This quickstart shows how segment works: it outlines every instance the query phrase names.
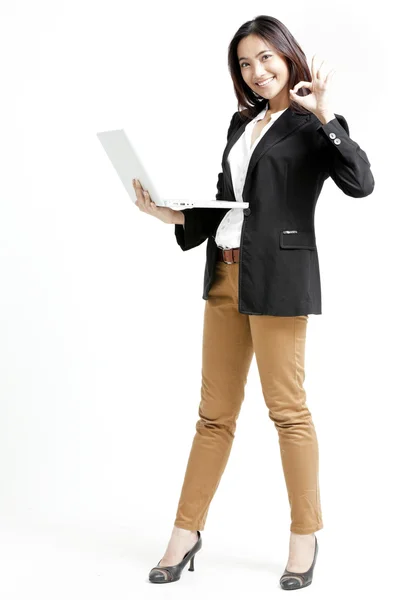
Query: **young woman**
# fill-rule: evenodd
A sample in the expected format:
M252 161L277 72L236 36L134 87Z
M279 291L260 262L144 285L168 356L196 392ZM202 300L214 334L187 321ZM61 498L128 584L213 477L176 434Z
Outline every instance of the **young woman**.
M318 550L315 532L323 528L318 475L318 442L304 387L305 340L309 314L321 314L321 286L314 223L314 210L324 182L329 176L347 196L363 197L373 193L374 181L367 155L350 136L345 118L332 111L330 92L333 72L313 56L310 73L304 53L288 29L274 17L259 16L240 27L229 45L228 59L238 105L245 108L232 116L217 186L217 199L250 202L247 209L193 209L178 211L156 206L135 181L138 209L174 225L177 242L184 252L208 240L203 293L205 304L203 340L201 400L196 428L171 537L164 556L148 575L151 582L164 583L178 580L185 565L190 561L190 570L194 570L194 555L202 546L201 532L204 528L209 507L229 458L250 365L255 353L265 401L278 434L283 469L291 512L289 559L279 583L284 590L310 586Z

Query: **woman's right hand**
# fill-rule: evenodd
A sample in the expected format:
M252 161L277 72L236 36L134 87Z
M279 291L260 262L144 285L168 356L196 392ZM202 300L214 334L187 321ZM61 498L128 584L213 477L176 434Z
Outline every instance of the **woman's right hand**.
M135 204L141 211L153 216L154 216L163 222L169 224L174 224L178 222L178 213L181 211L176 211L167 207L157 206L151 199L150 195L144 191L139 181L140 180L133 180L133 186L135 190L137 198Z

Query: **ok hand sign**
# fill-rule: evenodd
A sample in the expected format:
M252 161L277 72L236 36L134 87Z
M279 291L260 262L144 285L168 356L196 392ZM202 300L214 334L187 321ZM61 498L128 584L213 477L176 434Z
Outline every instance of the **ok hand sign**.
M301 81L296 84L293 89L289 91L291 100L293 100L306 109L315 114L325 114L333 112L331 105L330 91L334 69L327 72L326 64L323 68L324 59L320 64L318 69L316 62L316 54L312 58L311 70L312 74L312 82ZM296 92L302 87L306 87L310 89L312 93L305 96L298 96Z

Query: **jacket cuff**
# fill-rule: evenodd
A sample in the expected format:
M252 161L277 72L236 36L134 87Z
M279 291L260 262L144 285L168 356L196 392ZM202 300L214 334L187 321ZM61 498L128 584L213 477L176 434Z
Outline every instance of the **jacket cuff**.
M362 160L370 167L371 165L365 153L354 140L349 137L349 131L347 123L342 116L342 125L337 116L325 124L321 124L317 129L326 141L333 149L334 152L338 152L347 162L352 163L354 160L354 152L355 150Z
M341 115L335 114L335 118L324 124L322 123L316 128L323 139L324 148L320 148L323 152L323 156L322 160L325 172L333 179L338 187L346 194L353 197L363 197L371 194L374 188L374 179L370 167L371 165L365 152L350 136L349 127L345 118Z
M329 133L333 131L336 135L340 135L344 133L348 136L349 132L340 122L336 116L326 123L320 123L318 129L325 137L330 142Z
M183 251L189 250L199 245L204 242L207 237L208 236L202 235L202 221L197 211L205 210L207 209L198 208L182 209L185 216L185 226L178 224L175 225L175 234L177 242Z

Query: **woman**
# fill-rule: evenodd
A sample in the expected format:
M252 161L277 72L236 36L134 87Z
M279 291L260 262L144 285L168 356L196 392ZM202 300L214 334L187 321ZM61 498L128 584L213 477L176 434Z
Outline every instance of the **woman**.
M332 111L330 90L333 73L313 57L310 73L304 53L288 29L274 17L260 16L240 27L229 47L229 65L239 106L246 107L232 116L218 181L217 199L250 202L247 209L194 209L178 211L156 206L135 181L138 209L174 225L177 242L184 251L208 241L203 294L205 301L201 401L195 435L187 466L172 535L163 558L149 573L150 582L164 583L178 580L185 565L190 561L190 570L194 570L194 556L203 544L200 532L204 527L209 507L229 458L250 364L255 353L265 401L277 431L291 512L289 558L280 582L282 589L297 589L311 584L318 548L315 532L323 528L318 475L318 443L303 384L306 330L309 314L321 314L320 274L314 227L314 210L324 181L330 176L346 195L363 198L374 191L374 180L367 155L350 136L346 120Z

